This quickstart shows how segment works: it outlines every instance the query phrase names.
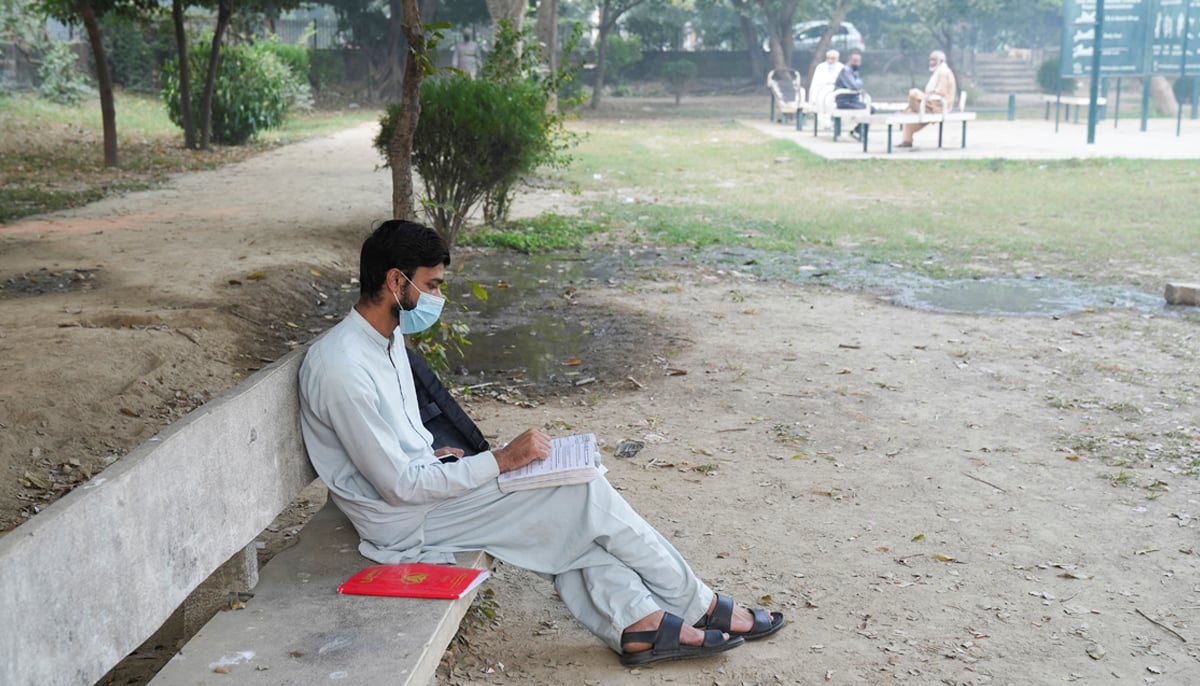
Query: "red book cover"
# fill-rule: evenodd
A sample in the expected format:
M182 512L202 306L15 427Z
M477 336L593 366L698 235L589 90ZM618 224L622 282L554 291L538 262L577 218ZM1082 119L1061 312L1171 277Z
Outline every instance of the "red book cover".
M490 574L488 570L465 567L448 566L420 563L407 563L392 565L373 565L359 571L338 587L338 593L347 594L443 599L459 599L486 580Z

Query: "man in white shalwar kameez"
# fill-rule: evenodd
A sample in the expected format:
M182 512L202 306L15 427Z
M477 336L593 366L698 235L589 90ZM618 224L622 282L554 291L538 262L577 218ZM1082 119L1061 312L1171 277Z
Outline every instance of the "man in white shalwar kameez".
M784 624L783 615L735 605L727 596L718 596L695 576L677 550L630 507L603 476L585 484L501 493L496 475L548 456L549 437L531 428L501 448L466 457L456 448L432 449L432 436L421 423L413 380L401 334L422 331L438 319L442 302L439 292L451 257L435 231L410 221L385 221L363 244L360 266L361 298L347 317L313 345L302 364L300 379L302 433L312 462L338 507L350 518L361 537L360 553L379 563L422 561L449 563L458 551L484 550L496 558L549 578L573 615L631 665L712 655L777 632Z

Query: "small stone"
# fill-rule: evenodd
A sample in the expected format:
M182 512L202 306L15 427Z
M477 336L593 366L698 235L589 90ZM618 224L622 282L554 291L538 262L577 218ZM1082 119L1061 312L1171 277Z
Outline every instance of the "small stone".
M1101 660L1106 654L1105 648L1099 644L1093 642L1086 650L1088 656L1094 660Z

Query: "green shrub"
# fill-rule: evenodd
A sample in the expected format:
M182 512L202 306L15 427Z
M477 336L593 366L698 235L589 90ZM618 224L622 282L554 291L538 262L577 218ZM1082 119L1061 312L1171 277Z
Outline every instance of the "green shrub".
M319 91L335 83L339 83L345 80L345 64L344 55L341 51L324 49L320 50L314 49L309 52L309 81L313 87Z
M296 78L285 64L261 42L254 45L226 45L221 50L212 105L212 140L217 143L236 145L244 144L259 131L280 125L288 113ZM209 41L202 41L189 51L191 98L194 121L201 122L200 108L211 47ZM182 126L177 59L171 59L163 66L163 96L171 121Z
M683 59L664 63L661 68L661 75L666 84L668 91L674 95L676 104L680 103L681 98L687 87L696 76L697 70L696 64L689 60Z
M546 213L532 218L512 222L502 228L490 229L470 236L469 243L474 245L505 248L525 253L538 253L561 250L575 250L584 247L585 239L591 234L605 231L607 227L585 218Z
M627 38L614 34L610 34L607 39L606 67L612 78L613 84L620 84L629 68L641 61L642 57L642 49L640 36L634 35Z
M1040 87L1044 93L1053 94L1057 93L1059 73L1059 59L1057 56L1046 59L1039 67L1037 74L1037 79ZM1062 78L1062 95L1074 94L1077 85L1076 80L1072 78Z
M421 89L421 111L413 145L413 164L425 185L426 195L422 203L435 228L449 245L453 245L467 215L498 185L510 184L522 174L533 170L547 154L546 128L548 124L545 94L533 84L521 81L501 84L479 79L453 77L426 80ZM400 105L391 105L381 121L381 129L374 143L387 162L387 147L394 131Z
M132 92L153 93L160 89L159 78L162 63L176 52L172 30L168 23L137 19L119 14L110 14L103 17L102 28L103 41L111 75L114 83Z
M256 47L272 54L288 67L294 78L289 81L285 88L290 107L301 110L311 110L313 105L312 90L310 83L310 63L308 50L303 46L281 44L273 37L268 40L256 43Z
M90 82L79 68L77 53L71 48L72 44L62 41L50 41L38 72L40 81L39 90L40 94L47 99L60 104L77 105L93 91Z

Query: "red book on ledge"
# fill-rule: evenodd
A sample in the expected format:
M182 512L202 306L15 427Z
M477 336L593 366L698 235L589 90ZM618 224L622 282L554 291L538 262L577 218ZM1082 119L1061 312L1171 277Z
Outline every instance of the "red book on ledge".
M348 594L443 599L460 599L487 579L490 574L488 570L469 567L446 566L422 563L407 563L394 565L372 565L358 572L338 587L338 593Z

